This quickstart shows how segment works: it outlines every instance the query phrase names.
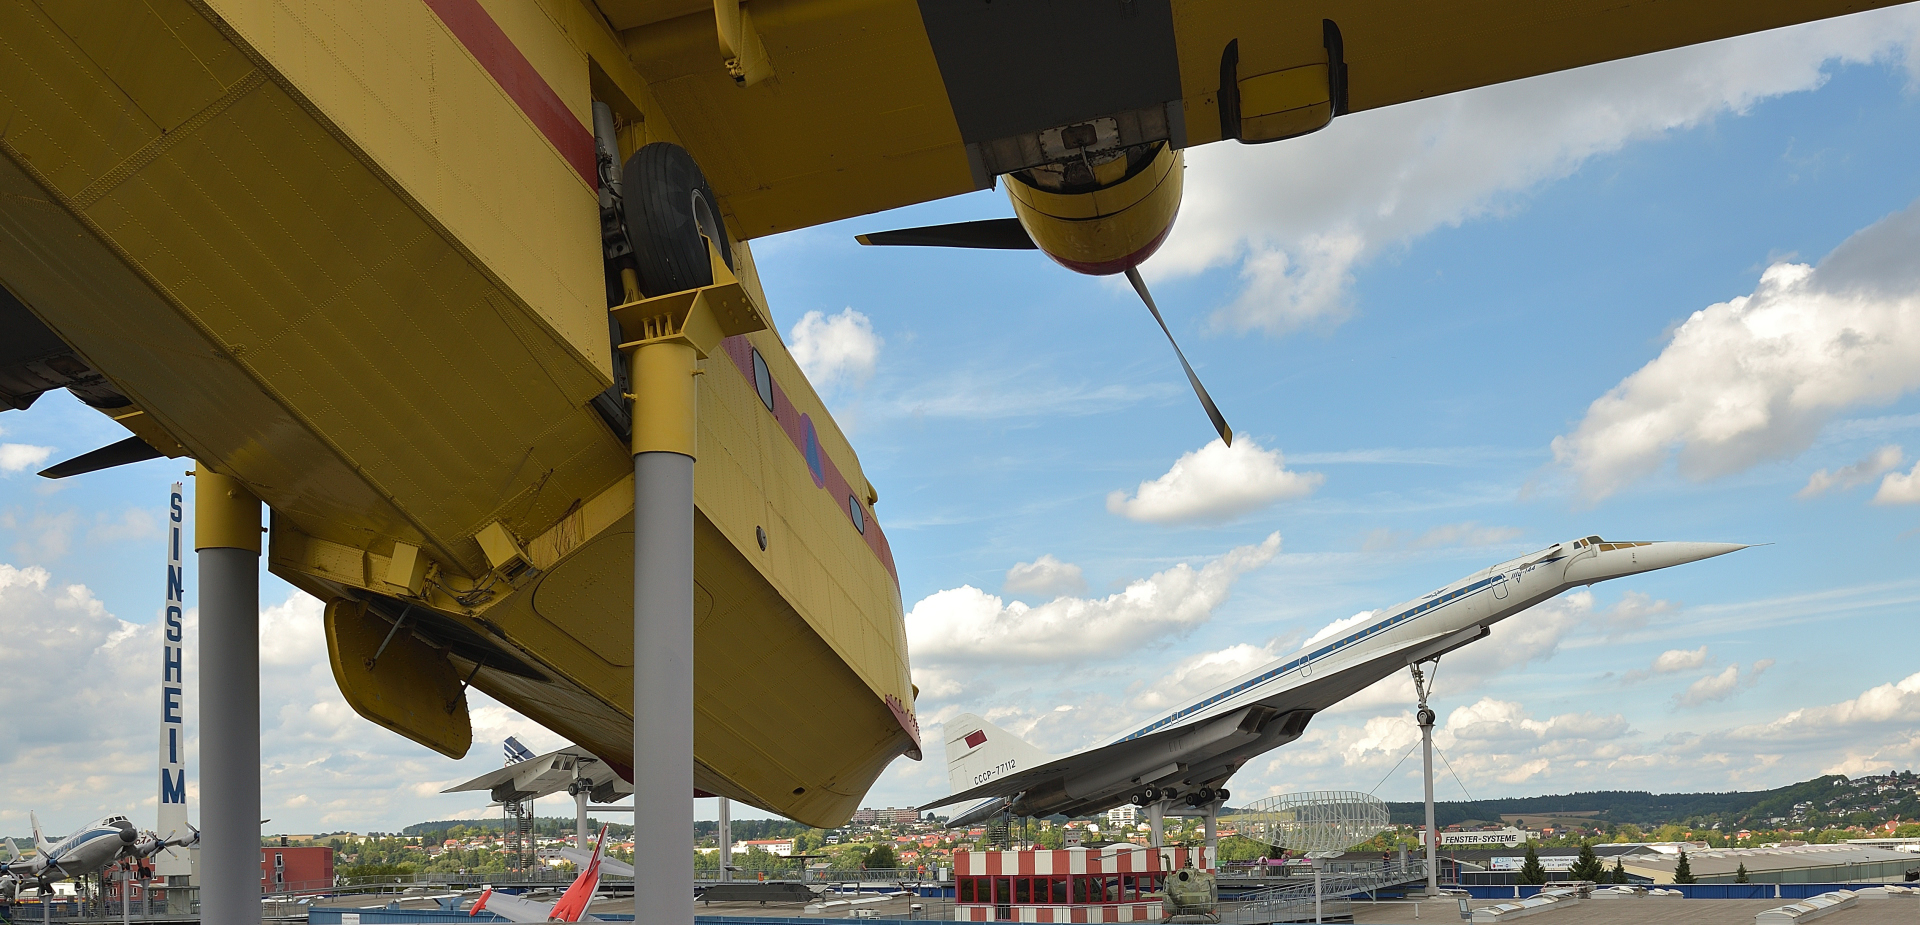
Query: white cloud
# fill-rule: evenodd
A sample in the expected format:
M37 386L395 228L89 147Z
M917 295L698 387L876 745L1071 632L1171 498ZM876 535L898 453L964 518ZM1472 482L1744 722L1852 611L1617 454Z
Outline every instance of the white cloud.
M1238 547L1197 569L1183 563L1131 583L1121 592L1102 598L1061 597L1037 606L1006 600L969 586L937 592L917 602L906 616L906 627L916 666L976 658L1038 662L1078 661L1113 654L1171 636L1179 636L1207 622L1215 608L1226 600L1237 577L1267 564L1279 552L1280 538L1276 532L1257 545Z
M1722 700L1738 688L1738 665L1730 665L1721 672L1705 676L1692 683L1678 699L1681 706L1691 706Z
M1873 503L1883 505L1920 503L1920 461L1908 473L1893 472L1886 475L1873 499Z
M1753 686L1764 672L1775 663L1770 659L1763 659L1754 663L1750 670L1743 675L1737 663L1729 666L1720 672L1704 676L1692 683L1677 699L1677 706L1690 707L1727 699L1739 690Z
M1075 564L1063 562L1050 554L1044 554L1035 561L1018 563L1008 570L1003 586L1005 592L1011 594L1028 594L1044 596L1057 596L1085 591L1087 587L1081 568Z
M1697 649L1691 650L1680 649L1668 650L1655 658L1648 669L1627 671L1622 678L1630 684L1653 676L1697 669L1705 665L1708 660L1708 649L1704 645Z
M1904 460L1903 449L1897 445L1885 445L1855 463L1835 470L1820 469L1813 473L1806 484L1795 496L1805 499L1819 496L1833 489L1848 490L1866 483L1899 466Z
M839 313L826 315L817 310L806 312L789 331L790 352L811 381L823 385L840 380L863 382L874 372L883 339L876 333L868 316L847 306Z
M13 783L14 800L0 810L0 822L22 831L28 809L37 810L50 831L63 831L109 812L126 813L141 827L153 825L160 658L159 622L131 623L118 618L84 585L60 583L45 567L0 564L0 630L11 643L0 649L0 674L15 680L10 690L25 708L12 710L0 730L0 775ZM261 608L261 698L264 814L274 819L269 831L387 828L431 818L446 818L473 804L473 797L439 796L439 788L498 767L497 739L512 731L537 749L558 743L560 738L475 691L470 692L476 745L466 758L456 763L358 717L340 697L328 663L319 601L293 590L284 599ZM198 615L191 606L186 613L187 760L190 816L200 816ZM56 704L39 704L30 679L68 679Z
M1862 734L1862 727L1905 725L1920 722L1920 673L1914 673L1899 681L1878 685L1851 699L1827 705L1793 710L1771 723L1743 728L1735 733L1737 737L1767 740L1834 737L1852 740Z
M1585 495L1596 500L1658 470L1673 456L1683 477L1704 480L1736 472L1768 459L1788 458L1807 448L1831 417L1857 406L1889 402L1920 385L1920 264L1910 257L1920 250L1920 201L1843 241L1818 267L1778 262L1765 270L1754 293L1699 310L1676 329L1660 355L1594 402L1574 432L1552 441L1556 460L1577 475Z
M54 452L52 447L15 443L0 443L0 472L17 472L40 466Z
M1276 334L1345 318L1355 267L1430 230L1517 209L1531 189L1574 173L1583 163L1633 142L1700 125L1722 115L1742 113L1766 98L1820 87L1830 61L1857 63L1905 52L1920 31L1920 10L1896 8L1628 59L1345 116L1318 133L1277 145L1214 144L1191 149L1181 220L1149 269L1174 275L1237 263L1243 291L1214 315L1217 325Z
M1159 523L1227 520L1256 511L1279 501L1303 497L1315 491L1325 478L1320 473L1302 473L1286 470L1280 451L1263 449L1253 438L1244 437L1231 448L1218 439L1178 458L1167 473L1154 480L1142 481L1131 499L1125 491L1114 491L1107 496L1108 511L1136 521Z
M1483 789L1496 783L1508 786L1536 779L1574 780L1580 769L1624 753L1624 744L1633 735L1625 716L1592 712L1558 714L1538 720L1520 702L1484 697L1446 712L1434 738L1441 754L1435 757L1437 781L1445 792L1441 799L1459 798L1465 788ZM1412 753L1420 738L1410 709L1405 705L1355 724L1316 722L1299 741L1275 751L1271 758L1257 761L1232 781L1235 792L1250 798L1285 787L1288 790L1364 785L1398 773L1417 791L1419 761ZM1485 792L1465 791L1474 796L1489 796ZM1456 773L1462 778L1457 786L1452 780Z

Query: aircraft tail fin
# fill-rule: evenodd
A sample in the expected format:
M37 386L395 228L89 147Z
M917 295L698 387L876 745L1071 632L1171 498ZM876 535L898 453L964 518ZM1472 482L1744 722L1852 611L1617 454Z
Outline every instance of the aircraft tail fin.
M975 788L1000 777L1045 764L1051 757L1018 737L974 714L964 714L944 723L950 792L957 793Z
M591 856L574 881L560 898L556 901L549 914L549 921L566 922L578 922L584 918L587 908L594 896L599 881L608 827L602 825Z
M44 857L52 844L46 839L37 818L37 813L30 811L30 820L32 833L36 850Z
M533 759L537 756L514 736L508 735L503 742L503 754L506 766L510 766L525 761Z

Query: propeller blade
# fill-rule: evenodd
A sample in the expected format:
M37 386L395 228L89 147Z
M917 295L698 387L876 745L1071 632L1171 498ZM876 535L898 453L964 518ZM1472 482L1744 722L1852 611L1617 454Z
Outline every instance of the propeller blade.
M864 246L919 246L1019 250L1032 250L1038 248L1016 218L1003 218L896 230L857 235L856 240Z
M1224 443L1230 447L1233 437L1232 430L1200 381L1172 335L1137 269L1129 267L1126 271L1126 276L1136 292L1146 305L1170 342L1194 391Z
M134 436L56 464L38 472L40 476L52 479L58 479L142 461L158 458L164 455L137 436Z

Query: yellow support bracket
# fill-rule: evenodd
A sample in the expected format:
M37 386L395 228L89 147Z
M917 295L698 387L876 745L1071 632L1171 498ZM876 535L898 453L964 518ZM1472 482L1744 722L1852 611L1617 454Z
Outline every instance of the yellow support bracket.
M629 353L650 344L681 343L692 347L700 359L705 359L724 338L769 329L767 317L721 258L711 241L702 237L707 244L714 283L710 285L625 303L608 310L619 321L626 340L619 349Z
M770 328L765 315L718 254L711 240L706 241L714 283L703 287L638 300L609 309L627 339L619 348L631 357L632 409L632 453L669 452L695 457L697 444L694 376L699 373L697 362L708 357L723 339Z

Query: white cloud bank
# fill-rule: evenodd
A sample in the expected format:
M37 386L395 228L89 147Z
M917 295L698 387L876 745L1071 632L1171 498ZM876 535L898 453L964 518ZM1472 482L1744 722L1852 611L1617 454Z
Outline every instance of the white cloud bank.
M1623 676L1624 682L1633 683L1658 675L1662 675L1697 669L1706 665L1708 658L1708 648L1704 645L1694 650L1677 649L1665 651L1655 658L1648 669L1637 669L1626 672Z
M1903 449L1897 445L1885 445L1855 463L1834 470L1820 469L1811 475L1807 484L1795 496L1803 499L1816 497L1832 490L1848 490L1862 485L1899 466L1904 460Z
M1873 503L1883 505L1920 503L1920 462L1916 462L1915 466L1907 473L1893 472L1886 475L1873 499Z
M1676 329L1660 355L1594 402L1575 431L1552 441L1555 460L1576 475L1584 495L1595 501L1661 469L1672 458L1684 478L1704 480L1735 473L1765 460L1789 458L1805 450L1834 415L1854 407L1891 402L1920 385L1920 260L1920 201L1848 238L1817 267L1779 262L1766 269L1755 292L1696 312Z
M1737 663L1728 666L1720 672L1701 677L1677 697L1677 705L1681 707L1691 707L1724 700L1742 689L1752 687L1763 673L1775 663L1772 659L1762 659L1755 662L1747 672L1743 673Z
M0 472L13 473L40 466L54 452L52 447L15 443L0 443Z
M812 382L822 386L838 381L861 383L874 373L883 339L874 330L870 317L847 306L837 314L826 315L817 310L807 312L791 327L788 338L791 354Z
M55 703L13 710L0 728L0 776L11 782L9 804L0 808L0 822L23 832L28 810L36 810L52 834L110 813L125 813L143 828L154 825L157 710L161 660L158 622L134 623L117 618L85 585L60 583L45 567L0 564L0 630L10 642L0 649L0 673L17 680L12 692L30 701L38 688L27 679L59 679L73 682ZM497 741L510 732L538 749L559 745L562 739L475 691L469 693L476 742L468 757L456 763L358 717L339 695L328 663L319 602L299 591L261 609L261 701L264 814L276 820L270 831L368 830L482 810L485 796L439 796L439 788L498 766ZM184 616L188 790L191 816L200 816L198 609L190 607Z
M1032 562L1019 562L1008 570L1003 586L1005 593L1058 597L1062 595L1085 592L1087 585L1080 566L1062 561L1050 554L1045 554Z
M1218 266L1237 266L1243 287L1237 298L1214 315L1216 325L1277 335L1298 328L1336 323L1350 311L1349 295L1356 268L1382 252L1438 228L1514 209L1530 189L1574 173L1584 162L1636 142L1747 110L1764 99L1822 86L1827 64L1908 56L1920 32L1920 10L1904 6L1552 74L1342 117L1320 133L1276 145L1212 144L1189 150L1183 213L1168 242L1148 268L1152 273L1187 274Z
M1162 477L1141 482L1131 498L1124 490L1110 493L1106 501L1109 512L1137 521L1164 524L1206 521L1222 521L1252 513L1278 502L1308 496L1325 481L1320 473L1301 473L1286 469L1280 451L1263 449L1253 438L1244 437L1231 448L1218 439L1179 457Z
M916 603L906 616L906 627L916 669L978 658L1032 662L1078 661L1110 655L1172 636L1180 636L1207 622L1215 609L1227 600L1234 582L1243 574L1268 564L1280 549L1280 536L1275 532L1259 544L1238 547L1195 570L1185 562L1129 584L1124 590L1103 598L1060 597L1036 606L1004 599L968 585L934 593Z

